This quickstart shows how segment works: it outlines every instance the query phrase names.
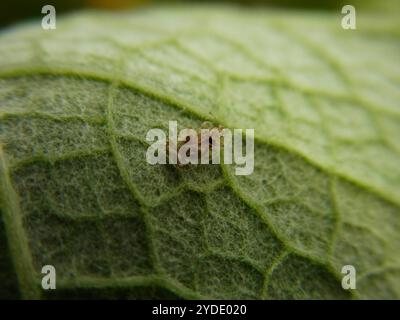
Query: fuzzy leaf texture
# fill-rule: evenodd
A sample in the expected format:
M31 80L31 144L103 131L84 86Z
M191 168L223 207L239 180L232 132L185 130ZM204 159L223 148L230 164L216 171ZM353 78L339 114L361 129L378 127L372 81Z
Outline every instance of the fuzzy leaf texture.
M86 12L58 18L56 31L42 31L39 22L18 26L0 36L0 296L28 298L152 298L285 299L400 298L400 65L399 18L370 14L358 15L356 31L342 30L340 12L315 13L236 9L232 7L183 6L168 8L155 8L129 13ZM235 176L233 165L202 165L180 170L170 165L151 166L145 161L146 132L155 126L167 130L169 120L177 120L180 127L199 127L205 119L229 128L255 128L255 169L251 176ZM41 267L48 264L54 265L57 272L57 290L41 290ZM344 291L341 286L341 267L350 264L357 269L357 290Z

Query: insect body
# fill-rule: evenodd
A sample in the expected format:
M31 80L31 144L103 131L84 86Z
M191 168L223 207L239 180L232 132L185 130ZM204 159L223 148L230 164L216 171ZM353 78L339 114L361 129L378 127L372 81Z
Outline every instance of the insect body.
M211 157L211 154L214 148L218 150L223 146L223 141L220 140L223 128L220 124L218 127L212 126L212 124L205 121L197 131L191 128L185 129L180 132L179 137L185 139L178 140L176 144L170 138L166 142L166 153L168 157L172 157L176 159L176 167L181 168L186 167L190 164L197 163L201 161L192 161L188 162L187 160L191 155L193 160L194 156L198 159L202 159L201 163L204 164L204 158L207 158L207 164ZM194 149L196 154L191 153ZM184 153L179 151L183 149Z
M146 141L153 142L148 148L146 152L146 160L150 165L161 164L171 164L175 165L179 168L187 166L189 164L220 164L222 159L223 164L232 164L233 162L240 166L235 169L235 174L240 175L248 175L252 173L254 169L254 129L246 129L246 134L245 149L243 143L243 133L242 129L236 129L232 130L224 128L221 126L211 126L206 123L202 125L202 129L197 130L191 129L184 129L177 133L177 121L169 121L169 138L162 129L154 128L149 130L146 135ZM205 130L204 127L210 127Z

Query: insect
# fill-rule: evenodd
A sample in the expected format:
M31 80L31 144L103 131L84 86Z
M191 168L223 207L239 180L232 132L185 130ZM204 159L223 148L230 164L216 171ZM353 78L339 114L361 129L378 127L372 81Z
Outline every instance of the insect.
M188 148L186 156L189 156L191 142L198 145L193 147L197 150L197 155L198 159L201 159L201 155L208 150L208 153L211 158L211 152L213 147L223 147L223 140L220 139L220 135L224 127L220 125L216 126L209 122L203 122L199 130L195 130L190 127L186 128L190 129L191 133L187 135L185 141L178 141L176 148L172 148L170 149L171 141L169 138L166 142L165 149L167 156L170 156L170 152L172 151L176 157L177 161L176 167L181 168L188 167L189 164L181 162L178 155L178 152L183 145L186 145ZM209 134L202 135L202 129L208 130Z

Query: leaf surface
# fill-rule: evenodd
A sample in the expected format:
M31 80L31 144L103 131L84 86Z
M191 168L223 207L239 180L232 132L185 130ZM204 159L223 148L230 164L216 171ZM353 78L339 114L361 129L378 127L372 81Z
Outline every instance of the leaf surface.
M357 31L343 31L337 13L319 13L243 10L227 7L184 6L115 14L96 12L86 12L58 19L56 31L43 31L38 23L17 27L0 36L0 279L7 279L0 292L5 297L16 295L27 298L81 297L130 298L242 298L246 299L363 298L400 298L400 292L400 143L400 63L399 20L366 15L359 18ZM152 166L146 163L146 131L156 127L167 130L169 120L177 120L180 127L199 127L204 120L210 120L229 128L255 128L255 172L249 176L234 176L234 166L222 165L193 166L186 170L178 170L172 166ZM57 271L57 290L45 292L40 289L42 265L53 264ZM350 264L357 268L357 291L344 291L341 287L341 267Z

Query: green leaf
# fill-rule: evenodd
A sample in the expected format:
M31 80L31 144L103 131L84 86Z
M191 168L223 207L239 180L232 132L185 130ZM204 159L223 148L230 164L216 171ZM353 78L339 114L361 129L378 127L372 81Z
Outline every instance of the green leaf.
M154 8L132 13L85 12L57 19L57 30L42 31L39 21L9 30L0 37L0 264L1 296L31 298L99 297L108 298L301 298L400 298L400 109L400 65L399 18L371 14L358 14L357 31L342 30L340 13L315 13L236 9L232 7L184 7ZM229 128L255 128L255 170L251 176L234 176L234 166L199 165L180 170L170 165L150 166L145 160L145 134L151 128L167 128L169 120L177 120L180 127L199 127L205 119ZM57 290L41 290L41 267L48 264L54 265L57 272ZM357 290L344 291L341 286L342 265L354 265L357 271Z

